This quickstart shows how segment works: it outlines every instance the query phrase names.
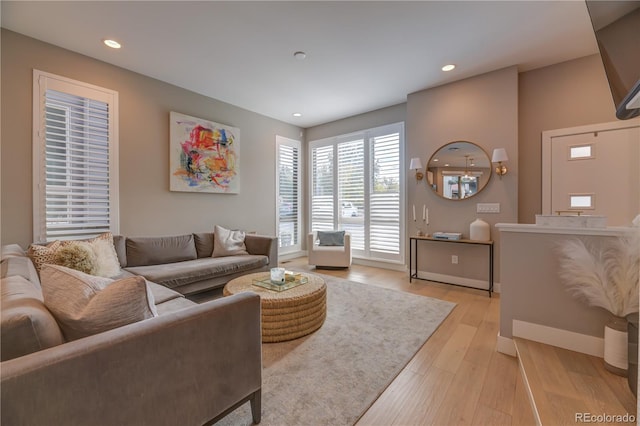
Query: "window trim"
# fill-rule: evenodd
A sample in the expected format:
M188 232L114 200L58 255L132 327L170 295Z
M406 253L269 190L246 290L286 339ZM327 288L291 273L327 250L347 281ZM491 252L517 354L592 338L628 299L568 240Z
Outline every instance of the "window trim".
M279 199L280 187L279 181L280 156L280 146L290 146L298 150L298 168L297 172L298 178L297 217L298 233L298 240L296 244L287 247L281 248L278 242L278 251L281 255L299 252L302 250L302 243L304 239L302 217L302 189L304 184L302 180L304 167L303 162L304 155L302 151L302 142L298 140L276 135L275 154L276 165L275 170L275 202L276 206L275 223L275 227L278 238L280 238L279 232L280 224Z
M35 69L33 69L33 106L32 115L33 119L32 136L32 166L33 238L34 242L46 242L46 207L45 203L46 169L46 133L45 129L46 119L45 96L47 89L50 89L83 97L99 100L109 104L109 187L110 231L115 234L119 234L119 169L118 165L119 153L118 92L87 83L71 79Z

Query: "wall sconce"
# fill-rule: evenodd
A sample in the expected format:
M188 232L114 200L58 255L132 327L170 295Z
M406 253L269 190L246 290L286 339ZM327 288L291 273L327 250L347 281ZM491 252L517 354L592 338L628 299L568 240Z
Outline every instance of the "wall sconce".
M505 148L498 148L494 149L492 157L492 163L498 163L498 165L495 169L496 174L498 174L501 179L508 171L506 166L501 163L508 162L508 157Z
M410 170L415 170L415 176L417 181L423 180L424 174L421 172L422 166L423 168L420 158L412 158L410 162Z

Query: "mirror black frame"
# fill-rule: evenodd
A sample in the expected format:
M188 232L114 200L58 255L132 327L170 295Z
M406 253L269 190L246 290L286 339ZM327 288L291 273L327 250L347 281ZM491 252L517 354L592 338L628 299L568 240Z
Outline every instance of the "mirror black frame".
M479 145L469 141L460 140L450 142L437 149L430 158L426 166L426 177L427 185L439 196L444 199L456 201L462 201L473 197L486 188L493 174L493 167L488 153ZM450 197L445 195L444 186L444 175L442 168L452 170L447 175L457 177L457 181L458 189L458 197ZM461 190L466 187L469 195L459 198ZM448 164L457 163L452 165L441 166L443 158ZM483 180L478 179L485 174L489 174L487 178ZM465 149L467 143L472 146Z

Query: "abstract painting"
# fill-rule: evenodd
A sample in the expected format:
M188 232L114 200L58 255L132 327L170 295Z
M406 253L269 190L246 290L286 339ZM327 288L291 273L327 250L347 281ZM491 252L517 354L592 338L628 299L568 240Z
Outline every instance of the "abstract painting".
M170 116L170 191L218 193L229 193L234 194L239 192L239 129L225 125L177 113L171 111Z

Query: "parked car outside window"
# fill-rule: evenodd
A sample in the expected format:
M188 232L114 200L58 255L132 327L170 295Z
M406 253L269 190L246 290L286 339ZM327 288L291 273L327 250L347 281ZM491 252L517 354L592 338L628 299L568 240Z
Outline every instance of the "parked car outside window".
M358 215L358 211L357 207L354 206L352 202L342 202L342 211L341 213L342 217L355 217Z

